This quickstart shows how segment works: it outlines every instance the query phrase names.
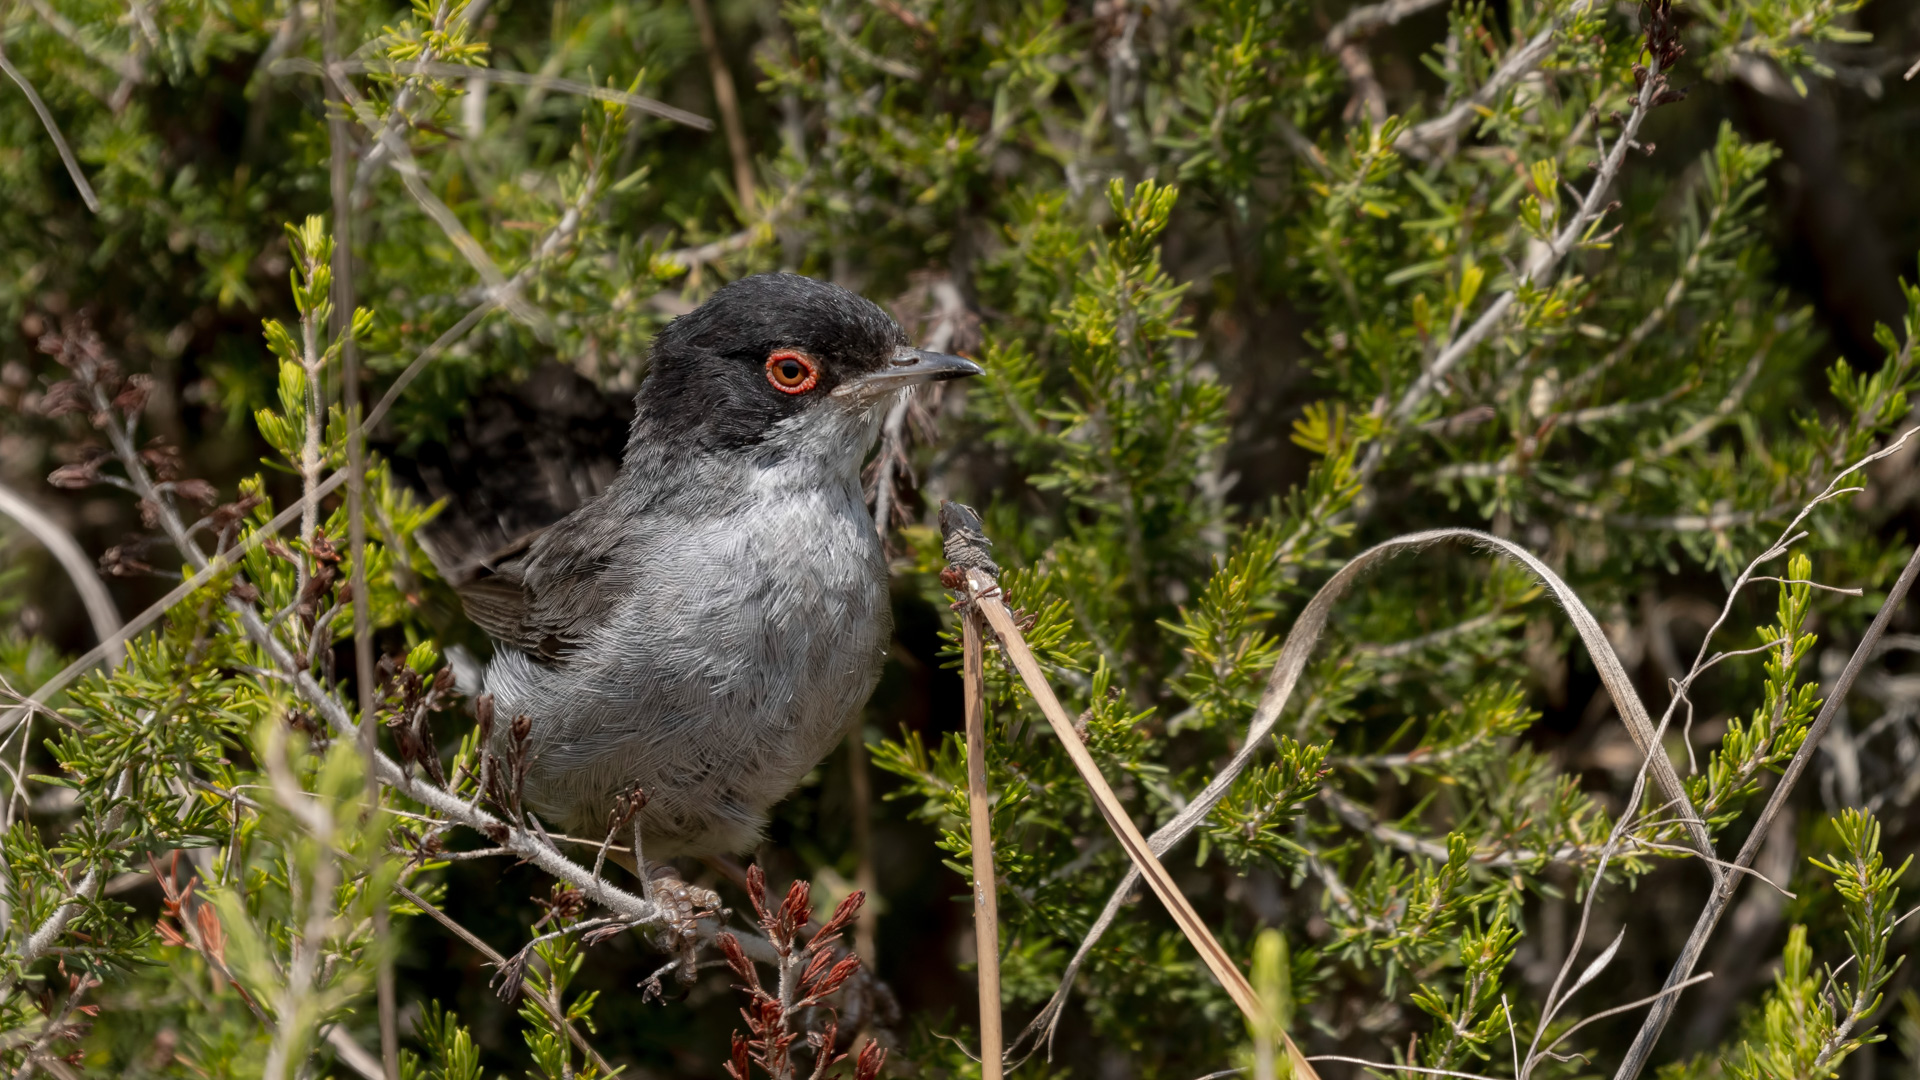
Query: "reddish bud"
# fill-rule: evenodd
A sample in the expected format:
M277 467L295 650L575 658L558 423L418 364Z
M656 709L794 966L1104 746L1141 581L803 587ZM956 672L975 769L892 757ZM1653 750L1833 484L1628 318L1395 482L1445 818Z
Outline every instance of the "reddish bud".
M802 879L792 884L779 912L778 931L789 942L794 932L809 921L811 916L810 884ZM774 932L770 927L770 934Z
M870 1040L862 1049L856 1061L854 1080L877 1080L884 1066L888 1052L876 1042Z
M156 439L138 453L140 458L151 470L160 481L170 481L179 477L182 464L182 456L178 448Z
M834 965L809 996L826 997L840 988L860 967L859 957L850 954Z
M764 905L765 897L765 879L763 870L756 864L748 866L746 873L746 887L748 895L757 916L763 924L767 921L767 913Z
M730 969L751 989L757 989L759 985L757 971L744 953L735 935L728 933L720 933L716 938Z
M88 396L84 388L75 380L62 380L51 385L41 397L39 409L41 413L50 418L87 411L89 407Z
M824 973L833 960L832 951L823 949L815 953L798 982L802 998L809 998L815 996L813 985Z
M214 485L203 479L188 479L173 483L173 491L178 496L211 507L217 500L218 493Z
M82 489L99 482L99 461L84 461L60 466L48 475L48 483L57 488L72 490Z
M746 1038L736 1031L732 1036L731 1059L725 1067L733 1080L748 1080L748 1070L750 1062L749 1046Z
M490 739L494 720L494 699L492 693L478 695L474 701L474 709L478 727L478 743L484 748Z
M813 939L813 946L818 947L833 941L857 915L864 903L864 891L856 890L847 895L838 905L830 918Z
M112 405L124 414L130 416L139 412L144 408L153 387L153 380L150 375L136 374L129 377L125 386L113 400Z

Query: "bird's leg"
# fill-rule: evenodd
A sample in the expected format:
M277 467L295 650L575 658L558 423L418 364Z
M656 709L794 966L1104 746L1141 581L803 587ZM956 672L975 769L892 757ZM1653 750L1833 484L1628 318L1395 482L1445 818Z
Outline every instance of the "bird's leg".
M631 855L636 873L641 878L643 897L650 903L658 903L652 876L643 856L642 837L642 828L639 815L635 813L632 823L632 846Z
M632 835L631 868L640 879L643 897L660 908L667 916L667 927L661 931L660 945L668 951L680 954L685 962L677 969L683 980L689 980L698 969L693 952L698 933L698 919L722 910L720 896L711 890L685 882L671 863L649 865L645 860L640 816L636 813L631 823Z

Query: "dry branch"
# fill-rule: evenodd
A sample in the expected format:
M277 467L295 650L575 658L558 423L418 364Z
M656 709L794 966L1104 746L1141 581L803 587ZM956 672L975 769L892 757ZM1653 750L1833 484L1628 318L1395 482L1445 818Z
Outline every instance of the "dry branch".
M1247 980L1185 898L1101 773L1069 715L1058 701L996 584L983 570L966 571L967 597L994 630L1005 653L1043 713L1134 867L1132 874L1144 876L1209 969L1250 1023L1258 1023L1266 1010ZM1286 1032L1280 1033L1294 1069L1302 1080L1319 1079Z
M990 792L985 759L986 731L983 625L978 610L968 610L963 619L963 670L965 701L965 730L970 818L970 842L974 880L973 894L980 1017L982 1080L1000 1080L1003 1068L1003 1048L996 874L994 869Z

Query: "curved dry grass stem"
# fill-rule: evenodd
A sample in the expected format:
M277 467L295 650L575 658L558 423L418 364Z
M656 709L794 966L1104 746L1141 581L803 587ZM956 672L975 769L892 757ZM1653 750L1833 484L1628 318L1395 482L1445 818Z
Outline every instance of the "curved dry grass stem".
M1917 547L1831 690L1733 863L1742 870L1753 865L1789 795L1794 789L1859 674L1875 650L1894 611L1901 606L1920 572L1920 547ZM1728 873L1717 883L1668 977L1661 998L1656 1001L1615 1074L1615 1080L1635 1080L1644 1067L1673 1012L1679 993L1672 993L1687 983L1720 919L1732 900L1741 876ZM1886 455L1907 439L1904 435L1898 442L1866 461Z
M66 573L81 598L93 627L100 648L111 666L118 666L125 654L120 632L122 622L117 607L99 577L93 562L71 535L43 511L4 483L0 483L0 514L12 519L50 553Z
M0 42L0 69L12 79L28 99L42 123L86 205L91 212L98 214L101 208L98 198L49 110L30 81L10 62L4 50L4 45Z
M1523 565L1542 580L1574 625L1632 738L1643 754L1664 798L1676 807L1697 852L1712 858L1712 842L1672 764L1660 748L1656 729L1601 625L1576 594L1550 567L1518 544L1474 529L1442 529L1406 535L1384 542L1355 557L1326 582L1297 617L1286 638L1237 753L1186 807L1152 834L1148 842L1155 857L1163 854L1198 828L1264 746L1328 624L1334 606L1365 573L1395 556L1445 542L1461 542L1479 546ZM1128 870L1065 970L1053 997L1015 1043L1049 1043L1079 969L1140 882L1138 870ZM1717 883L1725 871L1708 863Z

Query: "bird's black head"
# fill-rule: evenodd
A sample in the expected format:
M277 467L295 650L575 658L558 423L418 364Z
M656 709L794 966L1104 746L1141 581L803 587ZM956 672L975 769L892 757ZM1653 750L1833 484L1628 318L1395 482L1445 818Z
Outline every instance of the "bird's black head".
M649 374L637 399L636 434L677 448L719 450L755 445L768 439L784 421L811 412L841 416L869 411L876 401L905 386L980 373L970 360L912 349L900 327L873 302L837 286L794 274L768 273L727 284L695 310L670 322L654 339Z

